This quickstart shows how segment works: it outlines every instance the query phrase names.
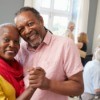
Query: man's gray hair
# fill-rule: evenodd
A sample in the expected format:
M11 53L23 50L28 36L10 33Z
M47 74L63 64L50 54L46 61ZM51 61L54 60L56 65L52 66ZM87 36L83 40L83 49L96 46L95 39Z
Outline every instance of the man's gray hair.
M100 46L98 46L95 51L94 54L94 59L96 59L96 60L100 61Z

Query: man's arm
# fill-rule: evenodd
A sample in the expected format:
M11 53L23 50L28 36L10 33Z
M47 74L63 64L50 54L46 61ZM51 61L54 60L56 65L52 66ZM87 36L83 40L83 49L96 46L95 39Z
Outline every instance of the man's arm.
M82 71L74 75L69 78L67 78L69 79L65 81L61 81L51 80L47 79L44 75L41 74L39 79L39 76L37 81L37 79L35 80L33 81L35 82L30 81L30 84L34 87L38 87L42 89L51 91L59 94L71 96L77 96L82 94L84 89L83 81L82 72ZM33 80L34 77L37 78L35 76L31 76L30 79L31 80Z
M80 72L76 74L71 77L66 81L57 81L51 80L50 83L48 90L49 88L49 90L54 92L57 93L64 95L73 96L77 96L82 94L83 92L84 85L83 87L83 85L82 72Z

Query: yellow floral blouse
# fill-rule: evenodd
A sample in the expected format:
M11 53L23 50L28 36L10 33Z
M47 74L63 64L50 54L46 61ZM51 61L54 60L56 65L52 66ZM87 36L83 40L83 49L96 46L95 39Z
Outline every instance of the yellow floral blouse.
M13 86L0 75L0 100L16 100L15 94L15 90Z

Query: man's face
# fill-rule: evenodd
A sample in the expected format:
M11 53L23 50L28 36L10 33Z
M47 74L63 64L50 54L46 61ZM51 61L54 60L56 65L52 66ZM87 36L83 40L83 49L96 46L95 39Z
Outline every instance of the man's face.
M16 55L20 47L19 40L19 33L18 32L14 27L10 26L4 26L6 27L2 27L0 30L0 57L1 57L6 60L12 60Z
M43 33L44 25L43 20L41 16L39 17L41 18L37 18L31 11L26 11L21 13L15 17L15 23L19 31L22 38L27 42L28 42L29 45L35 48L36 47L38 47L42 41L44 37L44 31Z

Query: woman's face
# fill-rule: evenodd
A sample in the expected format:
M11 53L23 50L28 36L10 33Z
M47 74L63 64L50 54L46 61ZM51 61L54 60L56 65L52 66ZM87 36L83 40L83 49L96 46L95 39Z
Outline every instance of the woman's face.
M1 28L0 29L0 57L6 60L10 60L14 59L14 58L18 51L20 47L19 40L19 36L18 32L16 28L12 26L5 26Z

